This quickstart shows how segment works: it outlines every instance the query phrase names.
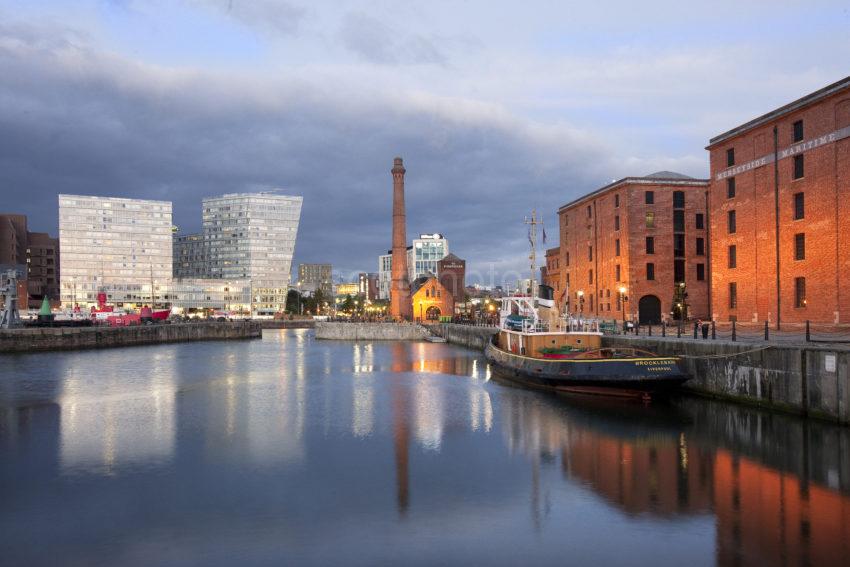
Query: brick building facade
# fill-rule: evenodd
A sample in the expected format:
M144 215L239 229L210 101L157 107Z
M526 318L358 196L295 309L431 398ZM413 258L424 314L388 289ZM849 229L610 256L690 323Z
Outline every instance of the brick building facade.
M442 316L452 316L454 312L454 299L448 289L441 284L438 278L433 276L421 276L411 283L411 299L413 318L420 321L437 320Z
M541 269L541 280L542 284L552 287L556 301L563 297L565 291L561 288L560 273L560 247L546 249L545 256L545 264Z
M437 262L438 270L438 278L440 282L451 294L455 303L464 303L466 294L465 287L465 273L466 261L451 253ZM450 313L444 313L444 315L450 315Z
M709 314L709 290L708 241L706 212L709 182L670 172L659 172L648 176L624 178L563 206L558 210L560 241L558 257L559 280L555 297L559 307L570 313L657 323L661 320L681 316L701 319Z
M783 322L800 323L808 320L825 323L850 323L850 289L844 280L850 266L850 98L849 77L711 139L708 147L711 167L710 210L712 241L712 313L717 320L766 321L777 327Z
M22 308L38 309L46 295L53 304L59 304L59 241L45 233L28 232L27 216L18 214L0 214L0 269L14 268L20 271L22 276L19 280L19 300Z

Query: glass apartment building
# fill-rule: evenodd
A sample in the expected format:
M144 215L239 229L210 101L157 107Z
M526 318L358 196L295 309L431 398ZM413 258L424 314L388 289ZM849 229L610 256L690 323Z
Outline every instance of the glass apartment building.
M412 245L408 250L408 261L409 281L413 282L416 278L430 274L438 276L438 267L437 263L449 254L449 248L448 241L440 234L436 233L434 234L421 234L419 238L412 241Z
M158 302L154 287L170 284L172 276L172 202L105 197L66 195L59 195L59 236L62 252L60 256L60 298L63 306L71 307L77 302L82 308L96 304L98 291L105 291L110 301L117 304L140 304Z

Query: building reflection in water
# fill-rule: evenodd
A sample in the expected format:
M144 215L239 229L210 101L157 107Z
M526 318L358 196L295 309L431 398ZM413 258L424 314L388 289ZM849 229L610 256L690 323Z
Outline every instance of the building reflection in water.
M589 400L573 402L537 396L503 396L503 430L509 447L532 458L531 521L540 522L539 463L545 462L553 452L559 454L564 478L581 484L632 517L647 514L662 517L714 514L716 526L717 565L846 565L850 552L850 494L801 480L797 475L760 462L758 450L753 456L739 455L723 447L725 441L734 446L736 440L724 440L722 430L712 431L710 422L691 421L687 411L675 417L679 409L671 406L654 415L651 409ZM788 418L790 426L808 427L805 421ZM753 412L748 409L727 407L722 411Z
M64 472L94 472L110 474L117 465L160 462L172 458L175 441L175 410L174 353L165 352L153 355L146 360L147 368L140 372L137 368L99 366L96 359L87 359L92 363L68 367L59 397L60 403L60 459Z

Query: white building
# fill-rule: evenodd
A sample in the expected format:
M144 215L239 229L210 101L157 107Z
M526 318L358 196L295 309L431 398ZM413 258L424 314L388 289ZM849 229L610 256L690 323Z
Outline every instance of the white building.
M161 201L70 195L59 195L59 235L62 252L60 256L60 296L63 306L69 307L76 303L85 306L96 304L98 290L107 291L111 301L118 303L149 303L154 300L152 286L170 283L172 276L172 203Z
M379 291L379 299L386 300L390 300L390 292L392 279L392 275L391 271L392 267L392 252L379 256L378 261Z
M204 200L204 233L172 240L172 206L171 202L67 195L59 195L60 246L68 248L68 256L60 259L60 293L63 306L87 308L96 304L98 291L104 291L110 304L134 309L146 304L183 310L222 309L257 315L269 315L284 310L302 198L261 193L230 195ZM181 258L178 273L187 277L175 278L173 250L183 250L190 246L193 251Z

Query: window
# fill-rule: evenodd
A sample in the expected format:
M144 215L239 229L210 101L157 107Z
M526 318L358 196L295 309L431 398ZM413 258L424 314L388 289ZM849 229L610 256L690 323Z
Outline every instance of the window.
M804 155L795 155L793 161L793 179L800 179L804 177Z
M699 264L696 264L696 279L699 281L704 281L705 279L705 264L701 263L697 263Z
M593 259L593 248L592 246L588 246L588 261L592 261Z
M702 213L698 213L696 214L695 223L695 228L698 229L704 229L704 214Z
M736 268L737 261L736 249L736 245L730 245L728 248L728 266L731 270L731 268Z
M684 232L685 228L685 210L673 210L673 227L674 231L679 232Z
M564 226L568 226L568 215L565 214L564 217Z
M794 219L797 220L803 219L805 215L805 204L804 193L800 192L794 194Z
M805 260L805 233L799 233L795 235L795 260Z
M685 281L685 261L682 259L675 259L674 262L674 282L678 283Z
M735 177L727 178L727 198L731 198L735 197L736 193L736 184Z
M729 308L733 308L733 309L737 307L737 282L729 282Z
M566 275L566 285L569 286L570 284L570 275L568 272Z
M654 192L652 191L646 191L645 194L645 204L654 204Z
M735 163L735 155L734 148L730 148L726 150L726 155L727 167L732 167Z
M621 279L621 268L619 264L615 266L615 281L619 282Z
M685 257L685 234L674 234L674 257Z
M616 256L620 256L620 239L616 239L615 242L615 254Z
M592 217L592 212L591 207L589 204L586 208L587 213L587 217L590 218Z
M616 230L620 230L620 219L619 215L616 215L614 219L614 229Z
M589 270L588 276L588 283L591 284L593 283L593 270Z
M685 208L685 193L682 191L673 191L673 208Z
M570 265L570 254L567 250L565 258L566 267Z
M793 141L798 142L803 141L804 137L803 122L801 119L793 123Z
M727 225L728 233L731 234L736 233L736 214L735 209L727 212Z
M653 254L655 253L654 246L654 237L650 236L649 236L647 237L646 238L646 253L649 254Z
M795 280L795 307L799 308L803 308L807 306L806 293L806 284L805 277L796 277Z
M651 281L655 280L655 267L654 263L647 263L646 266L646 280Z
M620 204L620 198L619 194L615 194L614 198L615 202L615 208L619 208Z
M701 256L705 254L705 250L704 239L700 237L696 239L696 254Z
M647 212L646 215L646 228L654 228L654 212Z

